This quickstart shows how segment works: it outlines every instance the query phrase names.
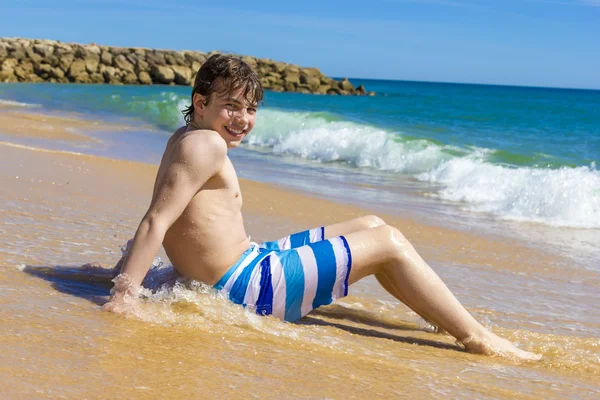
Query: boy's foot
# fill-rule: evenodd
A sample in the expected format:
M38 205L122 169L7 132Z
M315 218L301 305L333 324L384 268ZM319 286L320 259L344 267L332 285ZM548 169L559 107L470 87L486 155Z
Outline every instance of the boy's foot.
M522 350L518 348L509 341L500 337L488 331L486 337L480 338L470 337L462 341L467 351L478 354L495 355L499 355L511 358L516 358L520 360L533 361L541 360L542 355Z

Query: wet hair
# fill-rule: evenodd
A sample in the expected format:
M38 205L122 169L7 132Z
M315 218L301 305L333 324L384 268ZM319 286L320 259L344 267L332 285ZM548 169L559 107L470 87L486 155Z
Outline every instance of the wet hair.
M252 67L238 57L232 55L214 54L206 60L199 70L196 76L191 96L192 101L190 106L182 110L186 124L190 124L193 119L194 111L193 96L197 93L203 96L205 106L209 103L211 94L215 93L219 94L232 93L240 89L243 89L243 95L248 104L258 104L262 102L264 93L263 88L258 75L252 68ZM221 82L221 86L217 92L217 85Z

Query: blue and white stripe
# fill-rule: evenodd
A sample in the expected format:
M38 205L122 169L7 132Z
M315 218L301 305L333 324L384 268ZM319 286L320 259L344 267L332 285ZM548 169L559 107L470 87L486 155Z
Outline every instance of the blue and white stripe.
M264 315L272 315L283 320L290 321L297 320L319 306L326 305L348 294L348 279L352 263L350 250L344 236L323 240L323 229L317 229L292 235L288 239L252 246L214 287L229 294L229 299L238 304L255 307L257 313ZM308 241L296 248L285 248L302 241ZM310 239L320 239L311 244Z
M320 227L293 234L284 238L274 241L262 243L259 247L267 250L282 251L297 248L309 244L324 240L324 227Z

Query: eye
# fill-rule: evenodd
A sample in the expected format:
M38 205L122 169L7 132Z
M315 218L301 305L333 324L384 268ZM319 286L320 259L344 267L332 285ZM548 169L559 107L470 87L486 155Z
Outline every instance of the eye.
M255 114L257 111L257 109L255 108L248 108L248 113L251 114Z

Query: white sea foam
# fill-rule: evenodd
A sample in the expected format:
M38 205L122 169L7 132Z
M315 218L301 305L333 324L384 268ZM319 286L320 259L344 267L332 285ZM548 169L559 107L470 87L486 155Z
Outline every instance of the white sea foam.
M398 141L398 135L369 125L333 119L307 112L286 112L271 110L262 110L260 115L261 121L247 140L248 144L270 148L274 154L292 155L321 162L341 162L356 166L396 172L415 173L422 172L438 164L449 156L443 152L444 148L424 140Z
M594 166L573 168L547 169L523 167L513 168L489 164L483 161L466 158L456 158L441 163L429 172L418 174L417 179L440 183L446 187L437 194L443 199L464 202L473 210L493 213L504 219L537 222L556 226L586 228L600 228L600 172Z
M39 104L25 103L9 100L0 99L0 106L19 107L29 108L33 108L40 107L40 105Z
M593 164L589 167L550 169L526 167L509 167L492 164L489 159L495 150L478 148L463 149L435 144L426 140L405 140L401 132L391 132L370 125L337 119L332 115L310 112L288 112L266 109L260 111L260 122L247 142L252 145L268 148L275 154L296 156L320 162L340 162L354 166L410 174L419 180L439 184L443 187L436 195L443 199L464 203L467 208L474 211L488 212L504 219L535 222L557 226L583 228L600 228L600 173Z

